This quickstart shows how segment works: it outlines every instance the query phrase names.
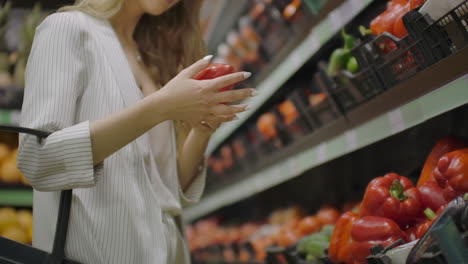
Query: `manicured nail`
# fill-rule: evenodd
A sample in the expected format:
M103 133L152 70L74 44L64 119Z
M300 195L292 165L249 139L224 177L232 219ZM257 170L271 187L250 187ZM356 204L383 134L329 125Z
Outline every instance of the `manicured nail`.
M255 90L252 90L251 93L251 97L257 96L258 94L259 93Z
M253 73L248 72L244 72L244 77L245 79L249 78L252 74Z
M207 61L211 61L213 57L213 55L208 55L203 58L203 59Z

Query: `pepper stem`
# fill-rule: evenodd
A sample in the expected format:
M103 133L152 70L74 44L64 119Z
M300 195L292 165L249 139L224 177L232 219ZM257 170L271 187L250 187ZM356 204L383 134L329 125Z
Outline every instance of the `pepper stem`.
M392 196L399 200L400 201L402 201L408 198L409 197L405 194L403 186L398 180L394 180L391 186L390 191L391 196Z
M465 201L468 201L468 193L465 193L464 198Z
M436 213L430 208L426 208L424 211L424 213L427 217L430 220L432 220L436 217Z
M360 27L359 25L359 31L362 37L363 35L363 37L371 34L372 34L372 31L361 25Z

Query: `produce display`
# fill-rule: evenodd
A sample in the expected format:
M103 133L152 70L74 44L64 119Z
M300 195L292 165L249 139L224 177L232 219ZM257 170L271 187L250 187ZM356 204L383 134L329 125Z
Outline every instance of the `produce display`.
M365 264L372 248L380 245L384 247L407 243L422 238L452 200L468 192L468 152L466 148L467 141L462 138L449 136L440 139L434 146L427 158L416 185L408 178L395 173L390 173L373 179L368 183L361 202L345 206L341 212L331 206L324 206L313 215L308 215L305 209L297 206L275 211L270 216L268 220L246 223L242 225L225 227L222 222L211 219L199 221L189 228L190 232L189 241L192 253L198 261L223 261L227 263L239 260L239 254L230 253L228 260L221 254L217 255L205 249L221 245L229 245L236 244L238 248L251 246L251 252L242 260L249 262L270 263L271 258L287 261L282 263L318 263L326 259L335 263L355 264L360 263ZM200 244L201 236L205 240ZM285 259L297 259L291 262Z
M0 208L0 236L22 243L27 244L32 244L33 226L33 219L32 214L30 210L16 210L12 208L6 207L4 208Z
M26 179L23 175L17 168L16 163L17 149L11 149L8 145L0 143L0 185L16 185L18 184L29 185Z
M239 19L237 24L231 31L226 33L225 42L218 44L215 61L226 63L232 65L237 69L251 72L255 74L263 71L276 56L281 49L285 47L288 41L292 37L296 37L307 30L307 26L313 17L317 15L326 3L326 0L259 0L250 2L249 6Z
M5 34L8 27L8 15L12 5L12 1L7 1L0 10L0 59L1 63L0 68L0 86L5 87L11 86L24 87L24 75L26 64L32 44L36 28L42 21L46 15L41 9L40 4L36 4L29 15L24 20L20 33L21 37L21 41L18 49L12 52L8 52L6 49L5 40Z
M215 218L204 219L197 222L187 228L188 239L191 251L197 261L242 261L251 262L255 261L262 262L266 260L268 254L272 254L282 248L286 248L293 249L298 252L304 260L314 260L324 256L324 251L328 246L334 225L340 216L340 211L332 207L328 206L323 207L313 215L307 215L302 207L295 206L277 210L271 213L268 219L263 221L246 223L238 226L222 226L219 220ZM215 253L205 250L219 245L225 248L221 251L230 251L233 244L237 248L242 248L246 249L243 255L234 256L231 254ZM226 254L230 257L225 258Z
M368 17L366 21L352 22L346 26L347 32L343 29L330 45L336 48L329 51L327 63L318 59L308 64L315 67L301 69L301 76L293 77L284 86L282 96L272 97L269 107L262 107L260 112L254 115L211 154L211 160L219 160L209 165L209 174L217 177L210 177L207 192L216 189L216 184L225 184L227 180L233 180L262 166L260 160L267 154L278 152L300 138L310 134L369 100L413 76L442 59L455 53L468 45L468 41L462 36L466 36L466 9L468 5L465 1L459 1L455 4L448 4L452 9L444 9L446 13L440 15L442 21L428 22L418 10L427 10L434 0L430 0L425 3L420 0L389 0L385 11ZM228 167L241 169L223 169L221 148L234 147L245 154L228 161ZM448 194L453 172L449 171L440 174L439 182L444 181L448 183L442 187L447 197L452 198L457 192L453 191L452 195ZM259 26L263 20L242 17L243 30L249 23ZM267 6L258 1L251 14L266 12ZM258 36L258 43L270 45L272 43ZM461 154L454 157L447 157L447 162L463 158ZM440 51L432 51L429 47L439 47ZM365 11L372 15L372 10ZM422 178L426 177L427 173L423 173Z

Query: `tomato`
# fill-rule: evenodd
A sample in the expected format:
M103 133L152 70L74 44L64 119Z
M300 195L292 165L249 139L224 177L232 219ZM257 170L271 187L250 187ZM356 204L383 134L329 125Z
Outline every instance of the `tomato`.
M340 216L340 212L336 209L332 207L325 207L321 209L320 209L317 214L317 218L321 220L321 222L325 225L334 225L338 220Z
M221 149L221 155L224 168L230 169L233 165L233 156L231 147L228 145L224 145Z
M257 124L257 128L259 131L263 136L265 140L269 140L277 136L277 132L275 127L276 123L276 116L272 113L265 113L258 119Z
M301 235L306 235L318 232L321 230L322 226L322 222L318 217L314 216L307 216L302 219L299 224L298 229Z
M287 247L291 246L295 243L300 240L301 237L298 231L293 229L287 229L281 231L278 238L278 245L282 247Z
M212 63L204 70L198 73L194 78L194 79L199 80L204 80L213 79L226 75L230 74L235 72L233 66L228 64L216 63ZM234 86L235 85L230 85L225 87L218 90L219 91L224 91L231 90Z
M286 125L290 125L292 123L297 119L299 115L295 106L291 101L292 100L287 100L282 103L278 105L278 109L282 116L283 116L284 122Z

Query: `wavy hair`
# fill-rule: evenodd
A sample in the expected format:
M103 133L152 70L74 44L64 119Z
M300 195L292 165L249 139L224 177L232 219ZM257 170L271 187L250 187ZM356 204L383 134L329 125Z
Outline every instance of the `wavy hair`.
M206 48L201 31L200 24L200 12L202 0L182 0L161 15L155 16L148 14L143 15L138 24L135 30L134 36L145 63L149 69L150 74L153 80L159 87L163 86L179 73L181 69L186 68L201 58L206 54ZM80 11L102 19L109 19L120 11L125 0L77 0L74 5L61 8L59 11ZM190 128L180 121L176 121L176 130L178 150L180 150L183 143L188 134Z

